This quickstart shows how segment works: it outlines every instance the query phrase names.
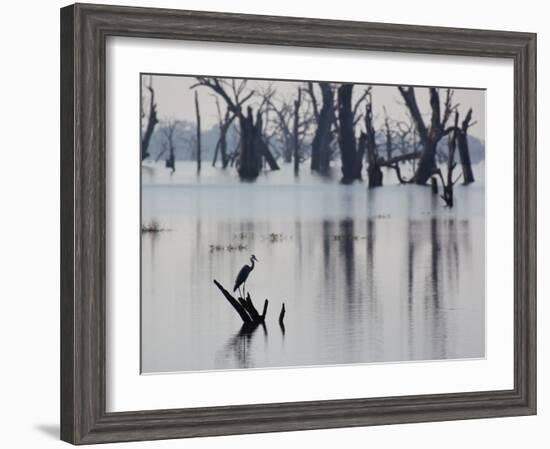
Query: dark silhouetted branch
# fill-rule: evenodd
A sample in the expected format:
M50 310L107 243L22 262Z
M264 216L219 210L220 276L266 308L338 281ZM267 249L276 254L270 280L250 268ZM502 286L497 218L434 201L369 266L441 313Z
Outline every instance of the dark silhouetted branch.
M469 184L475 181L471 165L471 160L469 151L468 138L467 136L468 128L472 126L471 120L472 116L472 109L469 110L465 118L462 122L462 125L457 135L457 140L459 155L461 163L462 171L464 179L464 184Z
M416 171L412 181L423 186L437 170L435 160L437 145L443 136L450 133L452 129L446 129L446 124L452 112L457 107L452 105L453 89L447 89L443 113L441 111L439 89L435 88L429 88L431 112L430 125L427 127L417 104L414 87L409 87L397 86L403 98L416 127L423 148Z
M317 113L317 102L313 90L312 84L308 82L308 92L312 99L317 123L317 127L311 145L311 170L323 174L328 173L331 156L331 145L334 138L332 130L332 126L335 121L334 92L331 85L326 82L319 82L319 87L321 91L322 99L321 109Z
M263 319L258 312L254 305L252 301L249 293L248 292L246 298L244 301L244 307L254 322L258 322L263 321Z
M149 157L148 148L155 126L157 125L159 121L157 115L156 105L154 95L154 90L152 86L152 76L150 83L146 88L150 91L150 103L148 120L146 128L142 139L141 146L141 159L143 160Z
M214 280L214 283L222 293L224 296L233 307L239 315L244 323L252 323L253 321L249 315L239 301L230 294L218 281Z
M298 131L299 127L299 110L301 103L302 89L298 88L297 98L294 103L294 110L293 133L293 149L294 167L294 171L297 175L299 171L299 164L300 160L299 156L300 144Z
M362 179L362 160L358 155L357 144L355 135L353 111L351 102L354 84L342 84L338 89L338 94L337 99L338 103L339 143L342 166L342 183L347 184Z
M265 299L263 309L261 316L262 321L264 321L267 313L268 305L269 302L268 299Z
M366 133L362 133L360 140L364 136L367 155L368 167L367 166L368 180L368 184L369 188L382 186L383 180L383 175L380 166L376 141L376 134L373 123L372 100L372 96L369 88L369 92L366 98L365 115L365 125Z
M378 162L382 166L389 166L399 162L402 162L416 159L421 156L421 152L417 151L393 157L391 159L387 160L382 159Z
M285 303L283 303L281 309L279 317L279 324L283 325L285 314L286 312Z
M247 294L246 299L242 298L236 298L215 279L214 283L222 293L227 300L237 312L246 326L248 331L253 330L258 325L264 323L268 306L268 300L266 299L264 303L262 314L260 315L253 302L249 293Z
M197 172L200 173L201 169L201 157L202 159L201 152L201 119L199 106L198 93L199 92L195 91L195 107L196 113L197 127L196 131L197 135L196 139L197 143L197 150L196 154L197 158Z

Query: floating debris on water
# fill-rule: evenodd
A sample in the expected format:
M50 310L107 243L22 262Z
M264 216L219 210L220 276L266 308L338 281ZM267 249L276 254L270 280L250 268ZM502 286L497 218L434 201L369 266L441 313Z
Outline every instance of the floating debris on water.
M281 234L283 233L275 233L273 232L266 235L267 236L262 236L262 240L266 240L270 243L274 243L281 242L289 240L292 240L292 236Z
M367 238L366 236L354 235L349 235L343 234L345 235L334 235L333 238L334 241L357 240L366 240Z
M152 219L146 224L142 224L141 231L143 233L157 233L162 231L166 231L166 229L162 228L162 227L158 221L154 219Z
M379 215L375 215L371 218L379 220L383 219L387 219L391 218L391 214L377 214Z
M227 245L215 244L217 245L211 244L210 247L210 253L224 251L230 251L228 252L237 251L242 251L248 249L247 245L241 244L236 245L232 244Z

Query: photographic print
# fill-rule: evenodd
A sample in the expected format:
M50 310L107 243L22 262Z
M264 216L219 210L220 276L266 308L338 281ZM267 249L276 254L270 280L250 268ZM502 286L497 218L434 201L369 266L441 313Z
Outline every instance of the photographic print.
M229 78L196 75L143 73L140 77L141 94L140 131L141 190L141 372L145 374L214 370L271 368L484 358L485 350L485 90L447 86L408 86L324 81Z

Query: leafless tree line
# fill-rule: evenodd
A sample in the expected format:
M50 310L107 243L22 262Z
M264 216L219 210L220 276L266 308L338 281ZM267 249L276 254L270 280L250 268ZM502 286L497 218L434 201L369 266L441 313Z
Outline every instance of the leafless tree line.
M407 110L407 121L397 121L390 118L385 108L379 129L374 125L372 87L350 83L309 82L297 83L295 92L290 98L282 96L272 84L263 89L252 89L246 79L228 79L212 77L196 77L195 94L197 129L194 145L199 172L201 161L199 91L204 90L214 96L218 117L219 135L211 165L220 164L223 169L234 165L241 179L254 180L264 169L279 170L279 160L293 164L295 173L308 163L311 170L320 174L328 174L333 160L340 158L343 184L362 180L365 162L369 188L383 185L383 167L394 169L401 183L427 184L430 180L435 191L439 178L443 191L442 197L449 206L453 205L452 187L461 178L466 185L474 181L468 146L468 129L473 125L471 108L460 123L459 105L453 100L453 89L429 88L430 111L424 115L419 108L414 87L402 86L396 87ZM142 160L149 156L147 149L155 126L159 123L152 83L144 86L150 92L147 112L143 111ZM167 154L166 165L175 170L173 132L177 122L168 121L163 128L165 143L162 152ZM402 163L412 165L413 175L407 180L401 174ZM228 135L231 129L239 138L234 148L229 148ZM462 168L460 176L454 176L456 152ZM447 162L446 176L439 167L438 160ZM447 153L441 152L441 141L447 137Z

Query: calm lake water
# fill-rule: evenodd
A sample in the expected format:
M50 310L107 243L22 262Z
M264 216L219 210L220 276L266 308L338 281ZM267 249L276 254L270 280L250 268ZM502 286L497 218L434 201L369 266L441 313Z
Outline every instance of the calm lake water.
M178 162L173 176L161 163L142 166L142 222L157 220L166 231L142 234L142 372L151 373L205 370L343 364L467 358L477 358L485 356L485 202L483 165L475 167L476 183L466 187L456 185L454 209L445 208L442 200L425 187L396 184L392 173L386 173L383 188L368 190L365 184L340 185L337 181L314 177L305 166L299 178L293 176L291 166L262 176L254 183L240 183L233 169L225 172L205 164L199 178L194 163ZM240 335L241 320L213 283L214 278L231 291L237 274L253 253L259 259L246 284L258 309L269 299L265 328L259 326L252 334ZM282 301L286 304L284 333L278 322Z

